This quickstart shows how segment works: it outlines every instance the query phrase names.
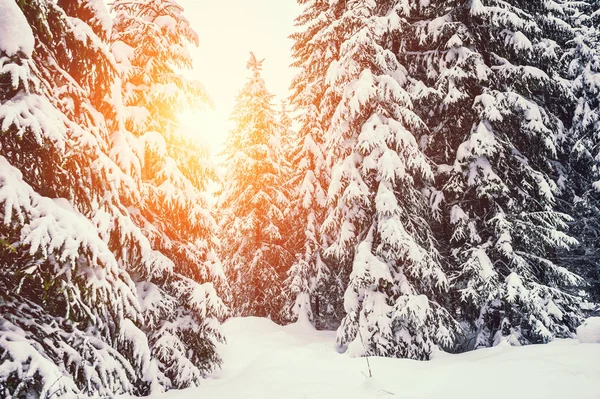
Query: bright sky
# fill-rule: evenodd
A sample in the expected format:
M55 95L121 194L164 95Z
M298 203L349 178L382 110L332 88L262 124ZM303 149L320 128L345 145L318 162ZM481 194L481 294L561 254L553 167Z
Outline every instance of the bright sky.
M213 154L219 152L231 125L228 119L232 110L236 96L251 73L245 68L251 50L258 59L266 58L263 64L263 74L268 90L276 95L274 103L278 111L282 99L287 97L291 80L296 72L290 67L292 42L288 37L294 30L293 22L301 10L295 0L177 0L185 9L184 14L200 37L200 47L189 47L196 65L190 77L200 81L206 88L213 100L215 109L186 113L182 119L187 128L210 144Z

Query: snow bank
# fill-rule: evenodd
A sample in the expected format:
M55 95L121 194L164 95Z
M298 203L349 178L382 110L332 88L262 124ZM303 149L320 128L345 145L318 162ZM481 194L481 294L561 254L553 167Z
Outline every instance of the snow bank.
M32 31L25 17L14 0L0 0L0 51L5 52L8 56L12 56L21 51L31 58L34 47L34 39Z
M369 359L374 378L369 377L365 358L354 358L335 352L335 332L318 331L301 323L283 327L261 318L232 318L223 325L229 343L221 349L225 361L222 371L198 387L151 396L155 399L184 399L207 398L232 399L296 399L305 398L336 399L368 399L392 397L411 399L481 399L527 398L531 399L598 398L598 384L600 380L600 345L584 345L575 340L557 340L549 344L518 347L503 345L458 355L439 352L429 362L373 357Z
M577 337L581 343L600 343L600 317L590 317L583 322L577 329Z

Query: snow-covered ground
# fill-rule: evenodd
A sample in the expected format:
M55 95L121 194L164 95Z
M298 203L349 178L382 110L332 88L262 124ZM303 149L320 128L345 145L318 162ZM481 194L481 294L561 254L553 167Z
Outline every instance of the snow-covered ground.
M224 324L229 343L221 351L225 362L222 370L204 383L201 387L153 396L158 399L195 399L199 398L222 399L317 399L324 398L358 399L385 398L394 396L406 399L449 399L458 398L497 399L518 398L569 399L600 398L600 344L583 344L576 340L558 340L547 345L535 345L523 347L512 347L507 344L458 355L436 353L433 360L426 362L381 358L369 358L374 378L368 378L366 360L337 353L334 344L335 333L316 331L309 326L298 324L282 327L265 319L253 318L233 318Z

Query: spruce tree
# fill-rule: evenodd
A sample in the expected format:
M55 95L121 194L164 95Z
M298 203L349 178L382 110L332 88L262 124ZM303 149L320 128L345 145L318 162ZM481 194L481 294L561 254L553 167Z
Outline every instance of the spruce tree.
M295 258L286 283L288 301L284 310L289 318L293 320L303 313L318 327L335 328L343 316L342 301L344 282L337 272L337 268L332 265L333 271L322 258L322 248L326 239L321 236L321 226L324 219L330 170L325 147L325 133L330 120L331 107L325 107L325 101L334 101L324 95L329 88L325 82L328 69L338 56L341 39L345 33L339 18L343 9L343 3L318 0L298 1L304 8L301 15L296 19L296 24L301 30L290 37L294 40L293 50L294 62L292 66L299 68L301 72L293 79L291 103L298 113L299 132L297 140L289 158L292 165L292 173L290 181L291 202L289 247ZM328 115L324 115L324 110L328 110Z
M151 112L135 106L123 82L136 74L124 75L122 65L137 66L129 48L113 44L114 60L106 43L114 35L105 5L100 1L50 2L36 0L17 3L0 1L0 128L0 216L0 264L0 360L5 367L0 374L0 396L71 396L80 395L111 396L123 393L142 395L170 388L194 385L221 362L214 345L222 339L217 318L223 316L224 308L209 280L221 280L218 261L209 248L214 246L210 215L204 210L178 210L176 201L159 199L160 190L183 199L182 187L193 187L176 169L157 133L146 135L142 123ZM203 215L183 226L155 217L149 219L151 204L166 203L175 214ZM148 183L147 173L160 162L163 179L159 188ZM160 30L152 29L135 37L142 43L147 33L155 39ZM142 98L148 95L146 84L134 94ZM162 111L169 116L171 104L164 101ZM168 246L155 237L170 238ZM190 190L192 200L201 194ZM169 126L165 118L159 126ZM185 240L175 240L185 234Z
M247 66L253 73L238 95L231 118L236 124L225 142L224 161L225 172L223 191L220 198L222 255L233 296L233 310L237 315L266 317L280 322L285 320L281 312L284 303L283 282L290 260L289 252L285 249L282 233L285 221L285 210L288 204L288 197L284 186L286 169L281 143L281 127L277 122L272 103L273 96L269 93L261 76L262 61L257 60L252 53Z
M340 47L339 60L329 68L327 80L333 98L339 98L329 126L327 146L334 165L328 194L330 203L322 230L333 239L325 251L325 255L340 265L350 277L344 297L345 316L337 333L337 343L355 355L373 355L427 359L437 345L451 348L458 325L440 303L449 285L429 223L431 210L425 193L433 179L431 164L419 148L418 139L424 128L423 122L412 110L411 99L405 88L410 78L389 45L396 38L408 32L408 24L401 14L402 1L373 2L348 1L340 21L351 34Z
M138 326L148 334L148 344L168 387L183 388L199 384L202 378L221 363L215 345L224 340L217 321L225 316L225 307L215 289L226 286L221 264L216 254L216 223L209 211L206 199L199 189L204 183L201 170L194 169L195 163L186 163L190 156L180 149L187 141L179 135L177 116L187 106L201 106L207 96L200 84L183 77L177 70L190 67L192 60L185 48L189 42L197 45L198 37L182 14L183 9L174 1L115 1L112 7L115 17L111 40L113 53L119 65L122 96L116 101L120 103L114 121L124 136L137 139L140 164L138 179L142 193L140 212L133 215L136 223L142 226L154 250L169 259L165 269L152 261L136 265L131 271L137 275L137 286L144 302L144 322Z
M290 115L289 106L287 100L282 100L278 113L277 117L277 121L281 129L281 134L280 132L282 150L284 154L286 159L288 159L291 157L291 153L296 145L296 134L292 127L293 121Z
M3 32L0 42L0 212L1 216L0 235L4 244L0 250L0 360L5 366L0 376L0 396L23 397L86 394L112 395L117 393L138 392L133 384L136 380L130 361L112 347L124 318L141 319L135 288L129 276L121 267L121 259L112 249L111 234L119 234L109 221L120 219L124 209L136 195L136 188L107 155L110 146L104 121L96 106L109 90L113 69L106 45L82 19L67 14L63 8L52 2L35 0L26 2L0 2L0 22Z
M402 45L401 56L413 76L423 82L413 85L412 92L417 104L415 110L424 120L430 132L421 141L426 154L438 164L436 179L443 192L443 213L437 236L446 248L444 255L453 264L454 272L452 278L457 295L455 306L462 320L470 324L468 348L497 344L504 336L513 344L546 342L555 337L568 337L579 322L578 300L569 288L577 285L581 279L558 262L557 252L569 249L576 241L565 233L570 216L556 211L557 197L563 188L565 172L559 161L561 145L567 137L571 116L571 92L561 60L574 33L567 20L573 11L567 2L536 2L484 0L458 1L434 1L411 10L414 32Z
M569 75L573 79L574 96L576 103L568 142L566 146L568 150L568 178L564 179L567 187L563 194L562 208L574 218L570 232L580 241L574 251L561 253L563 260L584 277L586 283L583 287L589 291L591 300L597 303L600 299L600 27L600 1L578 3L581 13L575 15L577 26L576 34L570 45L568 54L569 64Z

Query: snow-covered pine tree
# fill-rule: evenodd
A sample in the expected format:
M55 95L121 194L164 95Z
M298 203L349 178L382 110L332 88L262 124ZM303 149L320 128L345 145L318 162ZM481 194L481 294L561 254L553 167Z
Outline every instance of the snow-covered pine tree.
M411 98L404 88L410 80L405 68L398 61L390 46L393 40L407 33L408 22L403 18L403 1L350 1L340 21L351 34L340 47L339 60L329 68L327 84L339 99L329 127L327 145L334 164L328 193L330 204L322 230L334 238L324 254L334 260L349 274L349 283L344 296L345 317L337 332L337 343L355 355L373 355L427 359L437 345L451 348L458 325L439 302L449 286L429 223L431 211L425 192L433 178L431 165L418 146L418 137L424 129L423 121L412 111Z
M468 347L494 345L506 336L512 344L546 342L555 337L569 336L579 322L578 299L567 290L581 280L557 262L556 252L574 245L576 241L565 233L569 216L555 211L556 197L563 188L565 174L558 160L561 141L565 139L570 121L572 99L561 58L574 34L567 20L572 11L568 2L499 1L495 0L439 1L423 3L411 11L415 30L400 47L404 49L401 56L413 76L423 81L426 85L414 85L413 94L418 100L415 110L429 127L429 135L421 142L426 154L439 164L437 177L445 198L442 225L437 238L449 246L445 254L454 266L453 284L458 293L456 304L461 319L469 324L471 341L466 343Z
M291 212L288 220L290 226L289 248L295 259L285 284L288 300L284 309L287 318L294 320L303 311L317 327L336 327L343 316L343 282L330 270L321 257L322 240L320 232L326 206L326 195L330 173L325 153L325 133L330 117L323 117L321 113L321 102L328 87L325 83L328 68L338 55L344 28L336 21L343 9L343 3L324 0L305 0L298 2L305 8L295 22L300 30L291 36L295 43L292 48L295 62L291 65L301 70L292 83L291 104L298 113L299 131L295 145L288 158L292 164L290 180L290 194Z
M119 141L133 141L138 143L137 154L140 160L138 180L141 187L140 211L133 216L149 239L154 249L169 259L171 265L165 269L152 262L132 264L130 272L135 273L138 292L141 297L144 321L136 326L148 335L147 344L131 337L122 339L123 345L132 350L145 346L156 360L163 383L167 388L182 388L199 384L202 378L221 363L215 345L224 339L220 331L219 320L225 316L226 309L214 287L226 288L224 275L216 251L216 224L208 209L207 201L201 190L206 178L197 163L186 163L190 156L182 146L187 141L179 135L177 115L187 107L201 106L208 97L201 85L182 76L177 69L190 67L192 60L186 49L188 42L197 44L198 38L183 15L183 8L171 0L134 1L118 0L111 5L115 16L111 40L113 53L120 71L120 97L111 99L118 105L112 121L118 129ZM129 166L129 155L119 160Z
M293 121L290 116L289 105L286 100L282 100L278 113L277 117L277 121L281 129L281 142L282 150L287 157L292 150L295 146L296 135L293 129L292 130Z
M125 319L141 320L135 287L112 247L110 236L118 230L111 222L128 218L126 208L136 196L136 187L108 156L110 146L103 118L95 107L108 92L114 71L106 45L87 23L94 15L101 21L100 13L92 7L87 18L55 3L39 0L20 2L1 0L0 6L0 237L3 243L0 249L0 361L4 365L0 374L0 397L41 397L138 393L136 373L130 361L112 347Z
M574 218L570 232L579 242L574 251L561 253L563 260L584 277L591 299L596 302L600 301L600 27L600 0L589 2L578 2L581 12L574 15L577 26L576 35L571 44L568 56L570 60L569 70L570 76L574 81L574 96L577 101L568 144L571 150L569 154L567 186L561 207Z
M283 166L281 178L284 190L289 193L291 189L290 184L291 186L290 180L292 173L289 160L291 158L296 147L297 135L292 127L293 121L290 116L288 100L282 100L278 112L277 110L276 120L280 130L279 134L280 138L280 146L283 159L286 161ZM285 245L287 250L289 250L289 239L293 234L292 229L295 227L290 223L289 216L289 205L287 205L284 211L287 220L280 232L285 241L287 241Z
M222 257L233 295L233 311L240 315L266 317L279 322L284 321L281 312L283 304L282 284L291 261L282 236L288 199L284 184L286 164L281 146L281 129L276 120L276 113L272 106L272 95L268 92L260 72L262 63L252 53L247 66L253 73L238 95L231 118L236 124L226 139L224 154L224 186L220 199L222 238Z

